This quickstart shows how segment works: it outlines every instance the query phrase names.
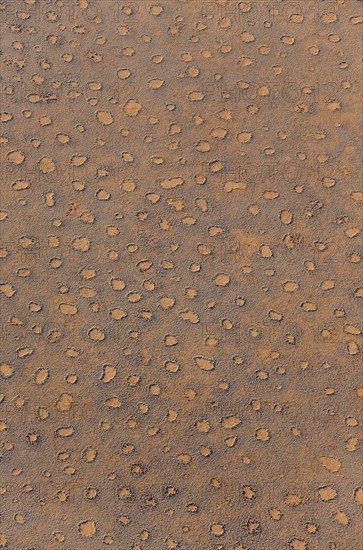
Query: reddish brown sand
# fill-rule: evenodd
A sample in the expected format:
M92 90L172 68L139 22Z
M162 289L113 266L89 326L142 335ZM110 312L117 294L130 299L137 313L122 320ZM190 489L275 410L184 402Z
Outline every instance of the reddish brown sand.
M1 43L1 271L2 345L0 369L1 490L0 547L15 550L163 550L363 550L360 509L363 502L360 403L363 393L361 367L361 298L360 205L362 198L360 163L360 39L363 3L359 0L137 0L0 0Z

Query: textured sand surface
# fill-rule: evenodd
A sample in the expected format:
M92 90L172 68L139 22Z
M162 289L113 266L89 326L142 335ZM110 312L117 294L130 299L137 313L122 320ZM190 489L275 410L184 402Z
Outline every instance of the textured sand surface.
M208 0L0 0L1 66L1 259L0 302L2 313L0 375L1 486L0 547L15 550L163 550L363 550L361 508L363 501L361 446L361 302L363 294L361 279L361 44L362 2L358 0Z

